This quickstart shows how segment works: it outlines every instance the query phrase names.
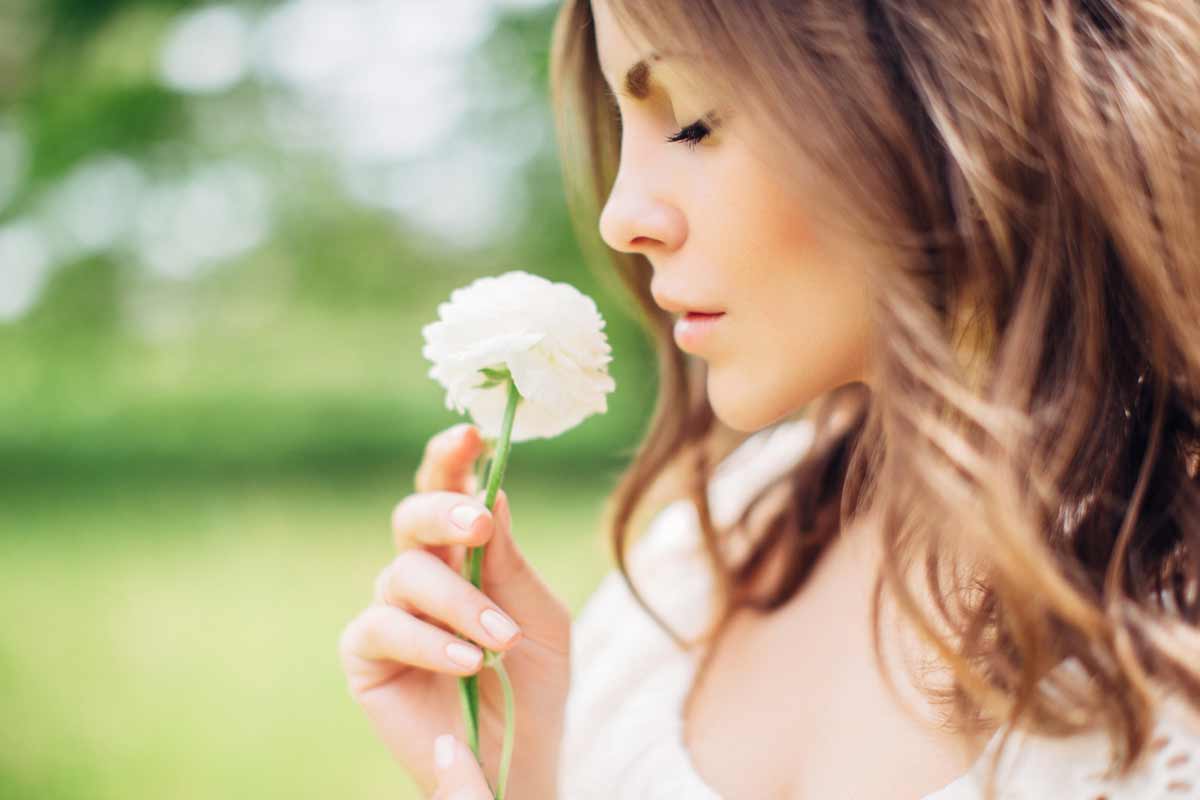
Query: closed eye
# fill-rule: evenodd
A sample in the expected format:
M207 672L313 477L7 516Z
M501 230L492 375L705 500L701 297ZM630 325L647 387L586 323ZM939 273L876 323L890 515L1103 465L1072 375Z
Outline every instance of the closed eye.
M672 143L681 141L687 143L690 149L694 149L695 145L712 133L711 129L702 121L696 121L668 137L666 141Z
M686 126L665 139L668 143L685 142L691 150L711 134L719 121L715 112L709 112L704 119L698 120ZM624 93L617 93L606 86L605 92L620 121L621 115L618 96L630 97Z

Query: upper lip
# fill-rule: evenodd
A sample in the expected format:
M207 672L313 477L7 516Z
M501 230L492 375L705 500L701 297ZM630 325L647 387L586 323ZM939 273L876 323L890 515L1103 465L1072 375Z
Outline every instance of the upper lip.
M678 299L661 293L657 293L652 290L652 294L657 305L667 311L675 313L682 313L719 314L725 312L721 310L702 303L695 303L690 301Z

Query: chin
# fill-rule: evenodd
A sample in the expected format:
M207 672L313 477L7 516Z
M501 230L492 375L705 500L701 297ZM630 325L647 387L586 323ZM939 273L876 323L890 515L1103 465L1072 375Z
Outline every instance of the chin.
M793 404L773 402L774 399L762 392L750 391L747 387L755 385L754 381L742 378L724 384L710 367L707 378L707 389L709 401L715 415L723 424L736 431L744 433L753 433L763 429L794 412L798 407Z

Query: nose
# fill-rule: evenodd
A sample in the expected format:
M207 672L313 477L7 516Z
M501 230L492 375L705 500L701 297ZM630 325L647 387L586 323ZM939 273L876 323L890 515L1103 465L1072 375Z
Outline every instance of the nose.
M622 166L599 219L599 229L602 238L609 247L621 252L647 254L675 250L682 246L687 234L685 217L676 205L668 201L664 193L656 191L650 184L650 175L636 173Z

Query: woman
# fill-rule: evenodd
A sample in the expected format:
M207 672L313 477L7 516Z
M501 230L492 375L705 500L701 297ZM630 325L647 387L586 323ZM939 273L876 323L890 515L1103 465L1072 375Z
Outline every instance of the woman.
M450 507L478 503L469 468L481 445L469 425L434 437L412 494L394 514L400 555L378 581L375 604L347 627L341 646L352 688L395 753L427 791L474 779L479 798L488 790L459 742L458 774L431 769L434 736L459 727L455 679L478 668L455 668L436 651L458 631L504 656L520 703L511 797L1070 798L1200 797L1200 131L1200 5L1173 0L745 0L567 0L558 15L552 54L553 85L570 198L586 245L596 228L659 345L662 390L651 429L613 498L613 546L619 564L574 623L514 545L507 499L466 534L473 545L490 539L481 593L457 576L463 550L450 535ZM625 563L625 537L650 488L668 473L684 480L687 494L657 517ZM493 784L504 723L498 681L481 676L483 760ZM487 633L477 615L494 606L514 618L522 633L506 644ZM729 431L752 435L712 473Z

